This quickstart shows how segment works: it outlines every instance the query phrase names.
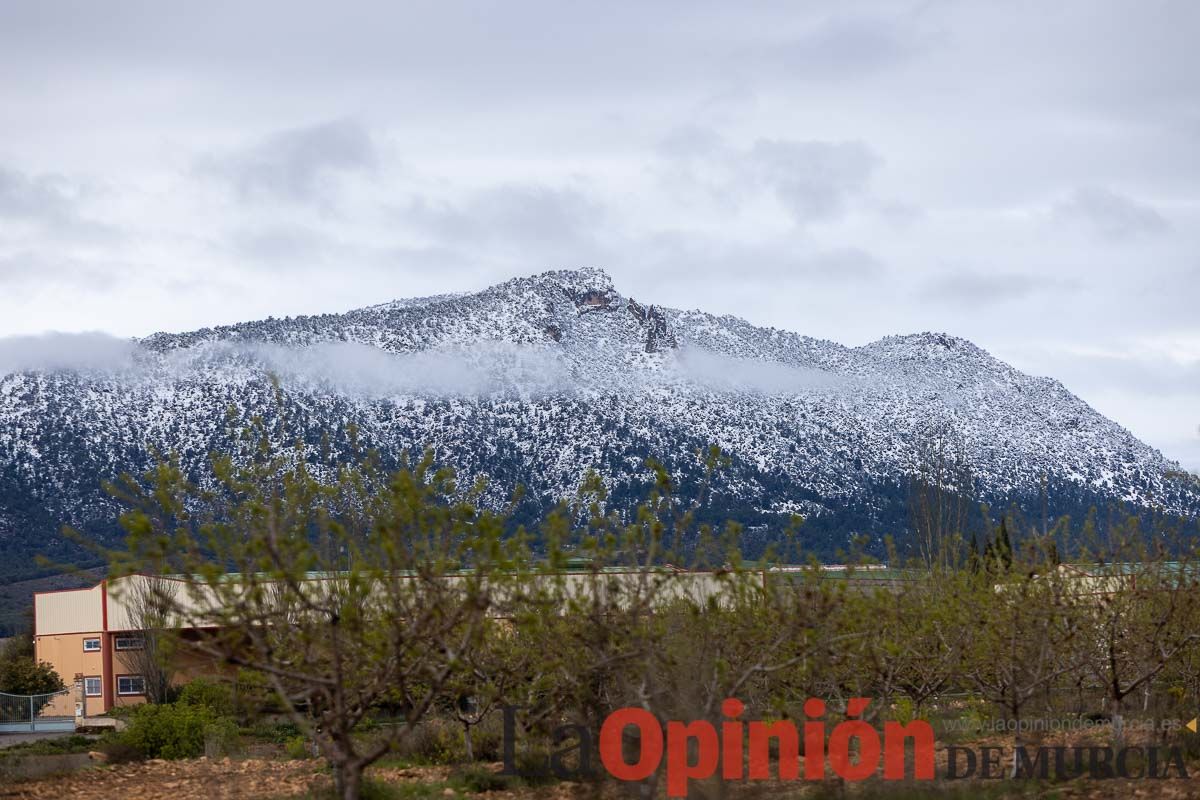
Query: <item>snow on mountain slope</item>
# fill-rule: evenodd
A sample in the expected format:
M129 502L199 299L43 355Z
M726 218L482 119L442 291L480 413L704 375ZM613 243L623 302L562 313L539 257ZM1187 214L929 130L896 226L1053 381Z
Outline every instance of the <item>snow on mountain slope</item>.
M574 491L586 469L598 468L616 490L616 502L632 502L644 477L646 456L664 459L687 481L698 476L695 452L717 443L733 460L717 482L714 511L770 528L792 511L826 521L831 542L856 531L902 534L905 520L897 509L906 477L918 466L920 446L932 437L949 437L967 454L982 498L1004 503L1036 495L1045 475L1060 509L1111 499L1194 514L1197 498L1163 475L1177 466L1049 379L1024 375L965 340L934 333L890 337L856 348L750 324L737 318L663 308L624 297L601 270L577 270L515 279L477 293L395 301L340 314L259 321L182 333L158 333L136 342L127 364L89 371L25 372L0 376L0 552L24 557L33 543L52 552L67 551L56 531L67 522L102 538L113 534L113 507L100 490L100 480L148 467L151 450L176 451L193 467L229 441L228 408L241 420L279 412L269 374L280 376L287 420L315 448L325 432L335 448L346 448L345 427L355 422L364 441L392 456L429 447L467 476L490 475L497 503L518 481L531 489L531 514Z

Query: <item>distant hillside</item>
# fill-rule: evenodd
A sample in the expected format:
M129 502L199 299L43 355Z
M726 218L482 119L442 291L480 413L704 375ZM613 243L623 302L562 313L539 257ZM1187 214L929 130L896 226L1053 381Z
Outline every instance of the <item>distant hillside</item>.
M31 619L32 601L34 592L41 592L83 587L93 585L104 577L104 570L97 568L73 574L59 574L28 580L0 584L0 637L11 637L25 632ZM0 639L0 649L4 645Z
M515 279L477 293L397 301L341 314L267 320L183 333L159 333L133 343L127 363L71 372L28 371L0 377L0 580L34 575L33 552L76 561L84 556L58 532L66 522L103 541L116 536L115 508L101 491L100 480L149 467L152 449L177 452L194 468L252 416L285 417L312 451L349 452L348 426L390 458L429 447L468 478L490 476L496 504L519 482L530 490L520 514L530 519L575 490L587 469L603 473L619 506L631 505L644 489L646 456L665 460L686 486L699 479L697 451L717 443L732 460L715 483L709 516L736 518L750 527L750 548L775 536L793 512L807 516L804 545L829 555L859 532L877 544L886 533L906 541L908 482L930 440L948 440L969 462L977 496L996 505L1036 505L1046 476L1049 512L1081 513L1090 505L1120 504L1193 516L1200 505L1195 490L1165 474L1178 466L1079 399L1054 379L1025 375L969 342L940 332L893 336L856 349L707 312L668 309L624 296L601 271L580 269ZM276 399L268 374L282 380L282 406Z

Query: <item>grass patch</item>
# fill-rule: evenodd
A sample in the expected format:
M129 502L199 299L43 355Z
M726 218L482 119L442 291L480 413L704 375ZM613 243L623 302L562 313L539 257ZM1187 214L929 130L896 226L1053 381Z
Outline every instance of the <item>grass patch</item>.
M275 744L285 745L291 740L302 735L301 730L292 722L263 722L239 729L240 734L258 741Z
M481 793L509 790L524 785L517 776L502 775L480 765L468 765L456 769L450 774L449 784L466 792Z
M55 755L81 753L95 750L99 741L99 737L75 734L70 736L19 743L0 750L0 759L12 756L41 755Z

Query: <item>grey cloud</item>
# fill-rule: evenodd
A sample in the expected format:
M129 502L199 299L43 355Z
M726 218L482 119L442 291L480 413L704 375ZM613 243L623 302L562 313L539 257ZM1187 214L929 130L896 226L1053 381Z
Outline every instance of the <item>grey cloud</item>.
M135 384L156 371L186 376L226 359L278 376L287 384L372 397L407 395L464 396L513 393L535 395L558 391L571 385L563 362L550 349L513 345L502 342L473 344L470 348L447 348L411 353L392 353L362 343L330 342L299 348L257 343L249 344L218 342L165 355L160 362L139 349L135 342L101 333L56 333L0 338L0 375L21 372L76 372L105 373Z
M276 267L293 267L310 263L321 262L338 251L336 243L329 238L307 227L269 225L240 229L229 235L228 246L233 256Z
M757 392L765 394L800 394L815 390L836 389L851 385L846 378L816 369L796 367L780 363L753 359L730 357L697 348L682 348L677 355L674 365L682 379L712 391L723 392Z
M1070 222L1082 223L1099 236L1112 241L1127 240L1141 236L1163 233L1171 227L1168 222L1155 208L1103 187L1084 187L1076 190L1068 197L1054 206L1054 214L1056 218Z
M26 371L54 372L59 371L117 371L127 369L133 365L135 345L130 341L99 332L77 333L57 333L0 338L0 375Z
M1057 379L1090 390L1116 390L1124 388L1156 397L1182 397L1195 396L1200 400L1200 362L1181 362L1159 357L1095 353L1051 353L1042 356L1043 369L1049 369Z
M886 271L883 263L869 252L856 247L844 247L821 251L799 259L797 266L799 271L811 279L822 280L829 282L852 282L880 277Z
M8 255L0 255L0 285L7 289L20 288L24 289L46 287L61 283L70 283L96 289L112 285L115 265L108 263L91 263L79 259L28 250L19 250Z
M977 306L985 306L1030 299L1039 293L1078 286L1077 282L1024 273L963 271L937 277L927 281L920 294L927 299Z
M26 284L35 280L42 281L47 277L42 259L36 255L27 251L23 251L0 257L0 283L9 287Z
M539 249L567 246L584 246L593 239L605 215L604 207L578 189L549 187L533 184L506 184L474 193L459 202L442 202L419 198L401 212L402 220L441 240L454 243L469 242L476 244L507 244Z
M78 242L95 242L112 241L120 236L116 228L91 218L83 212L83 205L97 194L95 189L80 181L56 174L29 174L0 166L0 222L12 220L40 225L49 230L58 238Z
M411 353L392 353L359 343L331 342L304 348L290 348L267 345L218 345L216 349L225 349L256 359L264 369L279 375L283 382L373 397L413 395L456 396L573 394L579 391L612 391L605 375L574 375L555 349L498 342L475 343L470 347L447 347ZM663 371L645 373L640 384L622 386L628 390L647 390L667 383L684 382L713 392L756 391L767 394L794 394L823 389L834 389L847 385L847 380L822 371L757 360L733 358L686 347L673 355ZM212 354L184 354L183 359L208 359Z
M798 224L835 219L844 213L850 199L863 194L882 160L864 143L857 141L828 142L760 138L744 149L732 146L714 132L695 127L684 127L674 131L658 143L657 152L666 159L659 172L661 178L688 193L700 188L720 202L726 203L756 192L770 193Z
M25 371L52 372L102 372L135 385L150 375L190 376L217 363L232 363L256 373L276 375L283 384L307 390L328 391L369 398L408 396L450 397L509 396L538 396L612 390L605 373L574 376L557 349L500 342L477 342L468 347L451 346L400 354L355 342L325 342L302 348L260 343L214 342L156 357L139 351L135 342L97 333L51 334L0 339L0 375ZM794 394L849 386L847 379L818 370L759 360L734 358L688 347L671 353L663 371L646 371L639 383L621 388L638 391L682 382L708 391Z
M916 29L911 19L896 19L860 16L827 18L786 42L767 51L766 59L774 66L781 68L788 77L812 78L825 80L872 74L908 61L930 46L936 39Z
M17 171L0 167L0 216L21 219L61 219L73 216L78 193L78 188L61 176L45 175L31 177Z
M770 187L799 223L836 217L843 211L848 198L863 191L880 161L862 142L797 142L773 140L758 140L748 154L757 180Z
M656 146L656 151L662 156L668 158L704 158L728 150L728 146L723 138L715 131L709 128L693 125L685 125L672 130L660 139Z
M898 227L909 227L926 219L928 215L925 209L911 203L892 201L878 204L875 210L882 219Z
M444 280L451 272L458 273L469 267L479 267L479 261L466 248L470 243L451 236L430 244L409 244L402 242L372 243L296 225L265 225L235 230L217 244L216 250L222 255L230 257L240 266L253 265L267 270L293 274L305 270L321 270L331 266L348 267L367 275L371 272L384 274L398 272L409 274L414 271L436 271Z
M469 348L448 348L410 353L392 353L364 344L345 342L328 342L305 348L290 348L267 345L218 345L216 349L227 349L257 358L263 368L279 375L284 382L371 397L408 395L465 396L504 394L539 395L555 391L569 384L565 367L551 350L503 343L478 343Z
M317 201L330 187L331 178L339 174L371 172L378 164L378 153L370 133L359 123L350 119L341 119L314 125L276 132L259 143L240 151L202 158L199 163L201 171L225 179L244 199L280 199L303 203Z
M749 242L729 241L676 231L657 233L631 247L657 276L682 278L689 276L708 278L713 275L736 274L741 283L760 281L776 284L793 281L808 284L852 284L884 275L887 267L874 254L860 248L843 246L823 249L790 239L766 239Z

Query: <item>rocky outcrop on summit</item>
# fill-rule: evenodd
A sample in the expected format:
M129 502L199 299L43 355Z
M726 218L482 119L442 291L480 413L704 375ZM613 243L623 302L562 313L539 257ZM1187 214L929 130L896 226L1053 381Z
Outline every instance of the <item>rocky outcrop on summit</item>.
M853 533L904 535L906 478L919 466L921 442L949 436L969 461L979 497L995 504L1024 503L1048 481L1051 509L1076 513L1092 504L1119 502L1185 515L1197 512L1197 495L1167 475L1176 465L1050 379L1024 375L967 341L939 333L892 336L856 349L782 330L760 328L735 317L666 308L624 296L602 270L557 271L508 281L476 293L399 300L339 314L255 321L183 333L158 333L139 340L126 368L91 372L26 372L0 376L0 564L25 563L31 550L66 553L59 526L71 524L100 539L114 535L114 509L100 488L101 480L148 467L152 452L176 451L189 467L227 446L238 421L284 414L297 434L317 448L349 449L345 431L353 422L361 441L392 457L429 447L468 478L489 476L497 504L518 482L528 487L525 513L532 515L574 492L587 469L598 469L612 487L614 504L630 503L643 490L647 455L668 463L685 484L700 473L698 452L715 443L731 458L713 488L711 514L736 517L767 537L795 512L809 517L809 544L831 552Z

